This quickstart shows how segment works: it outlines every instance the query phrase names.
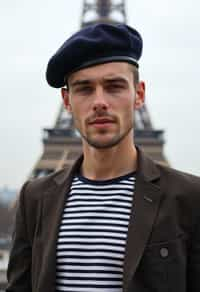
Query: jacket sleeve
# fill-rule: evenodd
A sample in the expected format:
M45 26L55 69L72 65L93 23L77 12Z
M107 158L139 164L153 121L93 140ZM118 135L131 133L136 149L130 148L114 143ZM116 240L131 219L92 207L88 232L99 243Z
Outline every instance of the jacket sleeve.
M193 234L191 240L191 242L188 253L188 273L189 275L188 280L187 291L190 292L199 292L200 290L200 216L198 222L196 225L194 229Z
M32 250L30 241L28 237L27 227L26 216L27 211L25 207L25 192L28 182L22 188L17 205L17 209L14 228L12 241L12 245L8 267L7 275L8 281L6 292L32 292L31 283L31 264Z

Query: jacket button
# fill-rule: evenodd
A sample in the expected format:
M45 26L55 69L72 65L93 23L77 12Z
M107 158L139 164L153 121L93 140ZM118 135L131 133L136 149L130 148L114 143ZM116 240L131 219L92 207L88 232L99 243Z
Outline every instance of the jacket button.
M164 258L168 257L169 252L167 248L161 248L160 250L160 254L162 258Z

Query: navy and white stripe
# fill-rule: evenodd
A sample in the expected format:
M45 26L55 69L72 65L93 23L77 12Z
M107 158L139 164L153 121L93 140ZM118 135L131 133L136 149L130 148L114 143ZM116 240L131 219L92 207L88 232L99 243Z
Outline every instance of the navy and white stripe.
M73 180L70 192L67 198L59 230L57 243L56 284L56 291L85 292L122 292L123 267L127 234L129 221L133 199L135 180L134 174L132 173L125 176L110 180L102 181L96 181L87 179L81 176L76 176Z

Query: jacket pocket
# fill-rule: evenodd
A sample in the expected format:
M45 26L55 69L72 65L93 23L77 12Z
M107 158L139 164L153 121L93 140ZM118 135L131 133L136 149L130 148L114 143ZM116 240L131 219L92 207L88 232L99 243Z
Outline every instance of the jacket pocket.
M186 265L187 263L186 258L187 252L185 239L181 238L177 238L177 239L165 242L157 243L147 246L144 253L138 269L138 275L143 279L144 283L149 289L149 291L161 292L182 292L186 291Z

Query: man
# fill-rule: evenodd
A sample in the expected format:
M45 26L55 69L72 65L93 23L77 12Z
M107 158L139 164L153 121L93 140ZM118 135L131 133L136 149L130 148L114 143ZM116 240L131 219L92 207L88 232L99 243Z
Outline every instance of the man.
M29 291L40 292L68 291L75 292L112 292L200 292L200 179L157 164L147 157L135 146L133 138L134 112L144 104L145 84L138 77L138 61L142 52L142 38L137 31L125 25L96 24L83 29L69 38L50 60L47 69L47 80L50 85L57 88L62 87L61 92L66 109L72 113L75 125L81 134L83 146L83 154L68 173L65 169L46 177L28 182L23 186L20 196L16 220L15 232L8 270L8 285L7 292L25 292Z

